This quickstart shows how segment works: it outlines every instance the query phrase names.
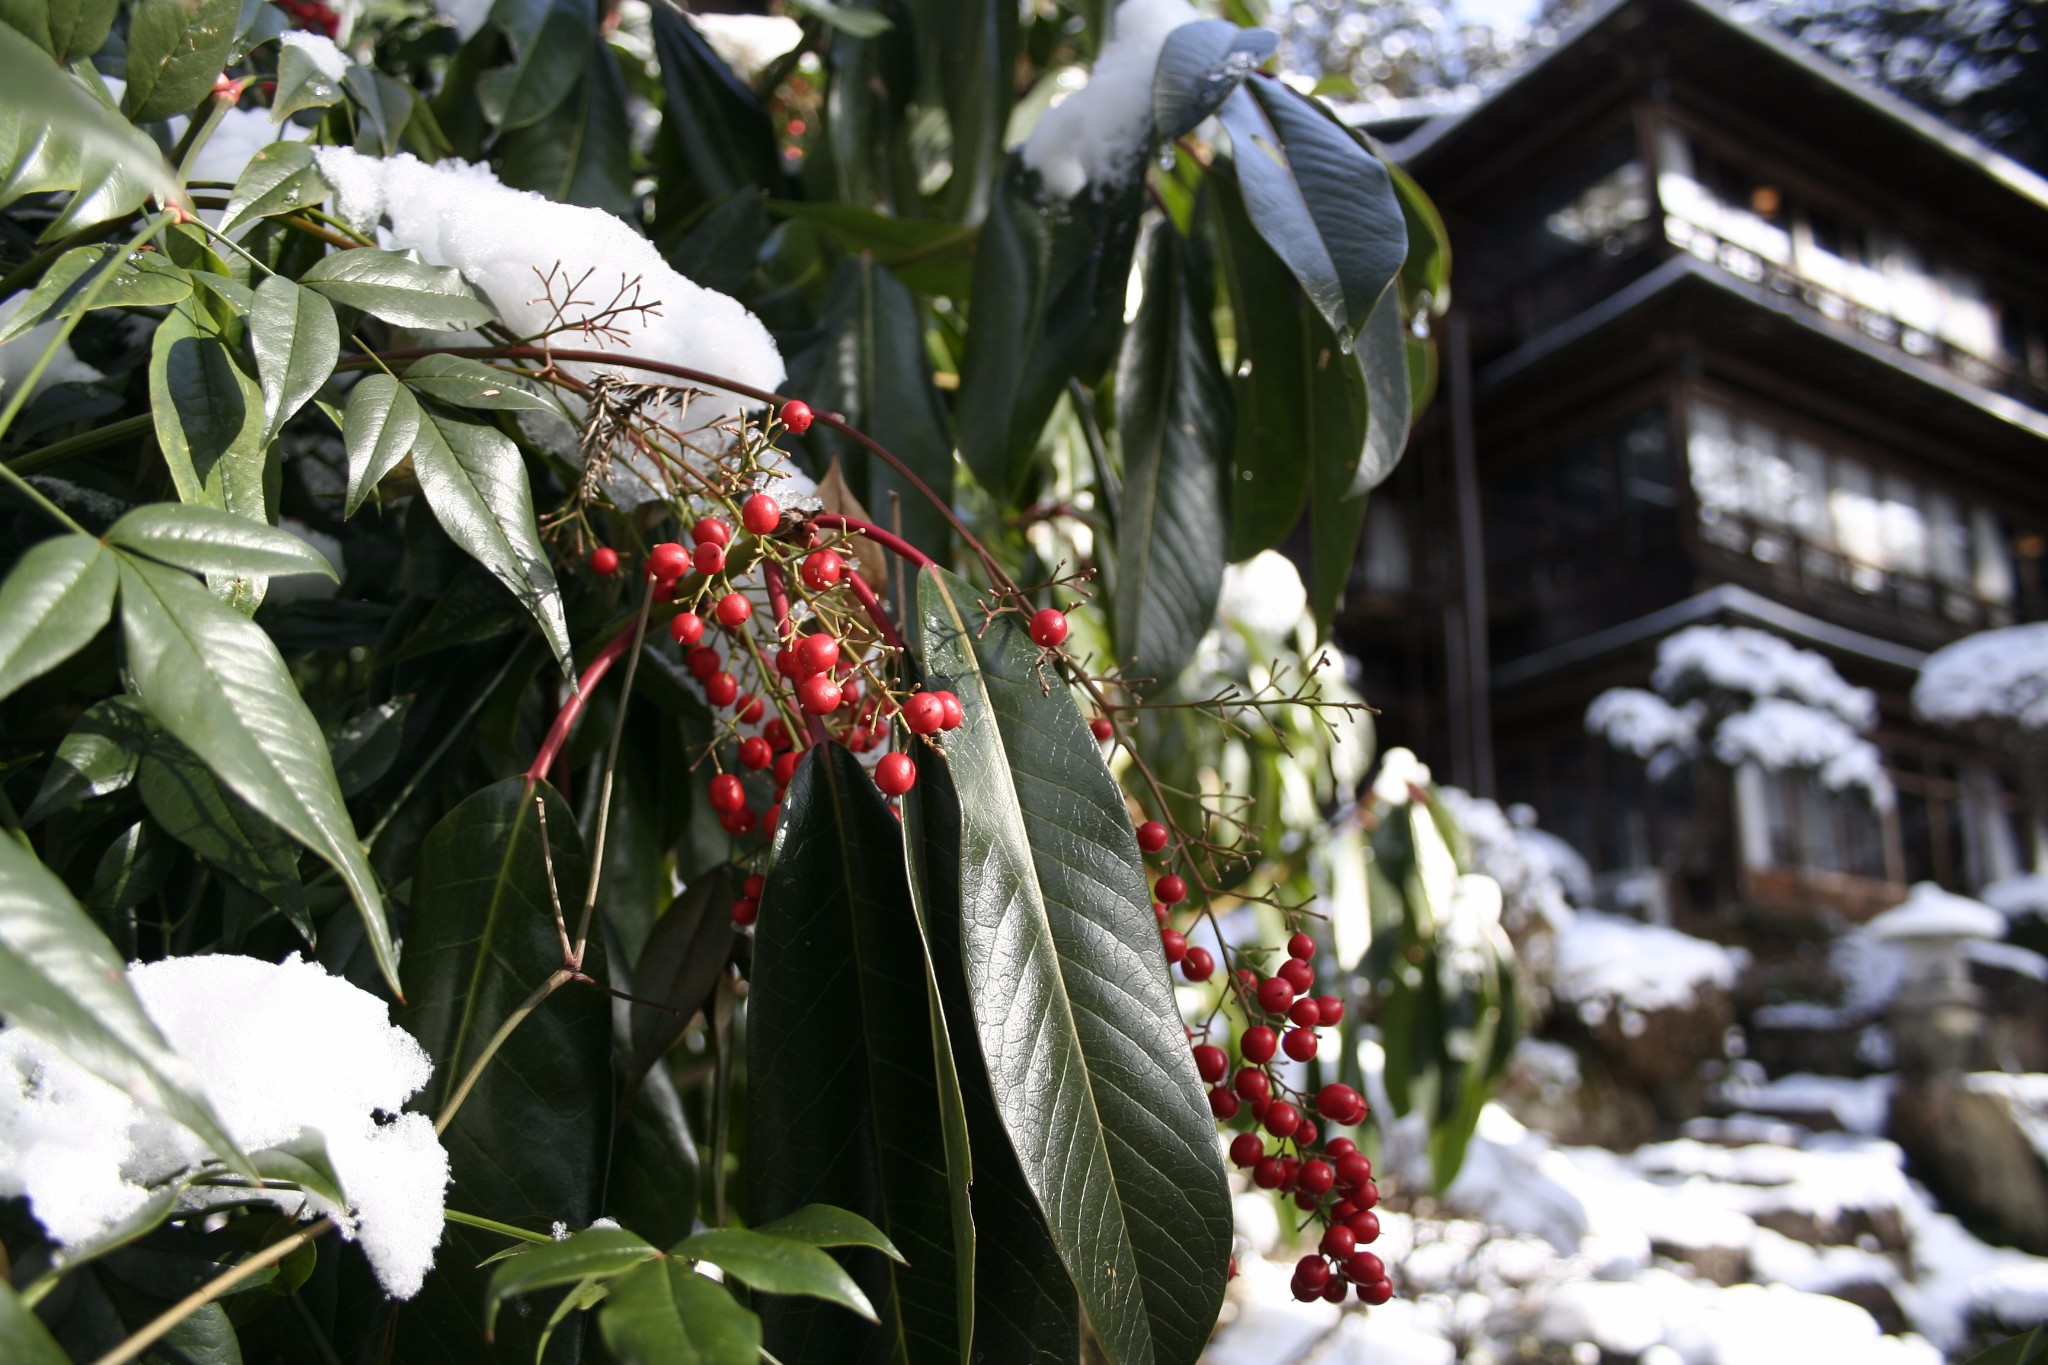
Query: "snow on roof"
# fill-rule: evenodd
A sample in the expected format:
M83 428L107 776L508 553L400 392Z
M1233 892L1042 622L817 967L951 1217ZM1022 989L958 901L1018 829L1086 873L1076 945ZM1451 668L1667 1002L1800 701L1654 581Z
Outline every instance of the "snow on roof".
M1811 771L1830 790L1860 787L1879 808L1889 807L1895 795L1877 748L1835 712L1787 698L1766 696L1721 722L1713 739L1715 756L1732 767L1752 762L1768 771L1795 770Z
M1868 921L1864 931L1877 940L1928 938L2002 938L2006 928L2004 917L1982 902L1951 893L1931 882L1915 883L1906 901Z
M131 966L127 974L145 1010L173 1048L191 1063L217 1113L244 1151L255 1152L318 1130L350 1204L346 1211L293 1191L276 1192L277 1202L304 1217L335 1215L344 1235L360 1242L384 1291L401 1300L417 1293L441 1238L448 1160L427 1116L400 1111L431 1076L432 1063L413 1037L391 1024L385 1002L295 955L281 965L235 955L204 955ZM88 1242L143 1205L154 1186L212 1156L193 1133L88 1073L28 1029L0 1029L0 1196L25 1195L35 1216L55 1240L66 1247ZM186 1207L203 1207L216 1194L197 1190L186 1195Z
M1666 928L1604 914L1582 912L1557 935L1554 991L1560 999L1599 1008L1609 1003L1638 1012L1691 1007L1703 987L1731 988L1748 960L1746 953Z
M1930 654L1912 691L1913 707L1921 718L1941 725L1960 725L1979 720L2006 720L2032 731L2048 730L2048 620L1977 633Z
M1069 200L1091 186L1101 190L1124 185L1143 158L1151 138L1153 80L1161 50L1170 32L1201 17L1185 0L1126 0L1114 10L1112 34L1095 62L1086 85L1056 102L1040 119L1022 147L1024 165L1039 173L1048 193Z
M2048 873L2037 872L2005 878L1985 886L1980 894L1981 900L2011 918L2031 915L2048 918Z
M1724 689L1760 697L1786 697L1829 710L1860 730L1868 729L1876 720L1876 698L1870 690L1849 685L1823 655L1797 647L1778 636L1755 628L1699 625L1676 632L1661 642L1652 681L1657 690L1669 696L1702 687Z
M1611 688L1599 694L1589 706L1584 720L1587 731L1640 758L1648 758L1667 750L1690 755L1697 747L1697 730L1704 709L1694 702L1678 708L1658 694L1638 688Z

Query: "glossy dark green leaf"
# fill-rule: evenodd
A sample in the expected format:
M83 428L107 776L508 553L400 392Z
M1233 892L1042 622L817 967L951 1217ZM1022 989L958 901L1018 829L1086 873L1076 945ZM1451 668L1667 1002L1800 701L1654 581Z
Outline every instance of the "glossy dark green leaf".
M644 1264L616 1281L598 1316L605 1346L621 1365L757 1365L762 1342L760 1319L737 1304L725 1289L674 1258Z
M589 55L583 71L565 99L543 117L505 132L493 161L505 185L537 191L553 201L600 208L631 222L638 216L638 198L634 193L630 134L633 123L626 106L626 88L609 45L592 27L583 40Z
M630 1010L631 1061L626 1074L629 1088L659 1062L682 1036L693 1016L706 1005L719 975L731 957L734 934L729 909L738 892L728 871L722 867L695 879L655 922L632 972L632 994L668 1008L660 1009L635 1003Z
M74 248L54 261L12 316L0 328L0 343L7 342L39 324L68 316L83 307L85 292L93 286L119 248L105 245ZM159 253L136 252L113 269L112 277L102 284L90 307L94 309L170 305L191 295L191 283L184 272Z
M769 1349L782 1359L810 1359L837 1341L846 1359L957 1358L951 1198L945 1165L924 954L906 879L900 832L871 778L850 752L834 744L807 754L786 792L776 852L755 933L747 1032L749 1213L759 1224L817 1203L851 1210L881 1227L912 1263L896 1268L877 1253L858 1254L849 1262L884 1320L881 1332L858 1333L842 1314L795 1302L761 1301Z
M94 704L84 713L60 743L36 795L22 822L32 826L51 814L73 808L83 801L122 790L133 780L141 756L156 729L140 702L130 696L116 696Z
M880 1321L866 1294L841 1265L827 1253L809 1244L777 1238L750 1229L720 1228L695 1234L673 1247L674 1254L716 1264L729 1276L756 1290L771 1294L813 1297L841 1306L872 1322Z
M661 1255L660 1251L637 1234L622 1228L591 1228L550 1243L533 1245L498 1263L492 1272L485 1300L485 1334L492 1335L500 1307L507 1298L574 1283L591 1276L612 1278Z
M147 503L124 514L106 531L106 542L176 567L203 574L262 576L318 574L337 581L333 565L308 542L289 531L208 507L167 503Z
M281 276L272 275L256 288L250 323L250 337L263 398L266 436L272 436L316 394L333 372L339 356L339 327L331 304L317 293L304 289Z
M343 87L353 101L359 117L358 149L370 155L393 156L403 143L406 128L420 103L416 94L404 81L368 66L351 63L344 72Z
M1363 529L1370 489L1390 472L1406 441L1410 397L1397 299L1391 292L1364 332L1354 353L1345 355L1317 318L1310 318L1308 350L1317 365L1304 406L1311 424L1310 447L1314 484L1310 521L1311 541L1310 603L1320 631L1327 631L1353 567Z
M259 1175L269 1180L287 1180L339 1207L347 1207L350 1201L329 1155L323 1134L318 1129L302 1128L296 1136L287 1141L251 1154L251 1161Z
M356 248L325 255L299 277L299 284L315 289L334 300L400 326L452 331L477 327L496 319L489 305L453 267L427 265L412 254L372 248Z
M282 214L318 205L326 200L332 191L315 164L309 144L294 140L271 143L258 150L236 181L219 229L230 234L261 218ZM286 49L287 55L299 50Z
M402 376L407 387L440 401L467 408L496 411L529 411L563 415L563 407L533 380L495 368L480 360L438 353L415 360Z
M1220 1305L1231 1235L1229 1197L1212 1123L1157 944L1157 927L1124 799L1067 688L1041 686L1038 650L1011 616L985 628L967 584L939 569L919 573L919 622L925 672L961 697L967 720L945 740L961 808L961 941L975 1024L997 1108L1097 1334L1112 1362L1192 1362L1200 1353Z
M93 638L110 618L116 579L112 557L89 535L63 535L37 544L27 551L0 584L0 699L64 661Z
M202 1137L211 1151L246 1170L246 1161L211 1108L195 1073L164 1041L126 981L123 959L56 877L14 839L0 837L0 998L7 1023L31 1028L87 1070L123 1090L139 1102L172 1115Z
M1310 488L1312 415L1306 403L1310 391L1309 312L1291 275L1253 227L1235 181L1217 174L1208 180L1218 244L1232 312L1239 361L1232 380L1236 416L1230 477L1230 560L1241 561L1281 543L1301 518ZM1333 347L1319 359L1325 365L1336 358Z
M819 314L820 343L791 367L802 378L792 386L820 411L834 411L896 455L949 505L953 490L953 439L945 411L931 380L931 364L924 337L924 319L911 292L887 270L862 257L848 257L835 274ZM899 501L903 535L935 556L949 540L949 527L940 511L891 467L854 442L820 425L806 438L814 453L814 467L823 470L836 455L864 506L886 525L892 521L891 494Z
M520 449L496 428L426 413L412 451L415 476L443 530L522 602L533 616L566 675L573 676L568 630L559 588L537 528L530 484Z
M10 0L0 11L0 18L32 39L62 65L96 53L106 40L118 7L118 0Z
M473 794L442 818L425 839L414 873L404 975L409 1003L393 1017L425 1046L436 1068L423 1110L444 1113L483 1047L537 986L562 965L536 803L545 799L552 865L571 915L581 902L587 865L573 813L553 790L514 776ZM609 1001L592 987L571 985L556 991L511 1033L442 1136L451 1160L450 1206L518 1226L587 1226L600 1214L613 1114ZM482 1348L487 1272L473 1268L503 1245L494 1235L451 1223L422 1296L399 1315L399 1358L532 1360L540 1322L522 1317L500 1322L495 1357ZM549 1358L573 1358L582 1328L573 1318L552 1339ZM600 981L608 976L596 936L585 969Z
M70 1359L58 1344L41 1321L10 1284L0 1278L0 1355L15 1365L71 1365Z
M970 294L978 229L940 221L904 218L879 213L856 204L837 202L775 201L766 206L778 215L815 224L827 236L849 252L866 253L913 289L964 299Z
M710 206L666 253L669 263L689 280L720 292L739 295L751 273L769 230L767 208L759 191L742 190L726 196Z
M160 827L220 870L281 911L310 942L314 935L298 870L298 846L258 810L217 783L205 766L184 746L160 739L140 761L136 784L147 810Z
M991 210L995 188L1003 176L1006 130L1013 104L1020 42L1019 9L1003 0L908 0L916 31L918 59L924 85L939 90L950 130L952 173L945 186L944 216L954 222L979 223Z
M120 116L100 86L96 89L57 65L47 53L12 28L0 24L0 76L10 97L0 104L0 207L28 194L77 191L44 233L45 241L131 213L153 193L175 195L176 181L156 144Z
M700 202L754 187L778 191L784 183L781 154L773 127L756 96L713 51L688 20L664 5L653 11L652 27L665 95L661 135Z
M307 109L326 108L345 99L341 80L322 70L305 47L286 45L279 49L276 88L272 99L271 114L273 122L281 122L293 114Z
M758 1225L755 1230L764 1235L822 1248L860 1246L876 1249L902 1264L906 1259L883 1232L869 1221L847 1210L813 1203L770 1222Z
M890 31L894 25L887 15L873 9L862 9L841 0L789 0L789 9L798 14L819 19L835 30L859 38L873 38Z
M327 727L325 732L331 758L344 796L355 796L383 777L399 754L413 697L405 694L371 706L340 723Z
M211 90L231 52L240 13L240 0L138 0L131 14L127 43L126 82L121 109L137 123L188 113Z
M567 99L587 68L598 29L596 7L590 0L500 0L490 11L491 22L507 36L514 57L510 65L485 73L477 82L476 97L486 117L506 132L541 123Z
M325 741L274 644L263 630L229 609L184 573L123 556L120 563L123 634L135 690L154 719L200 758L223 784L336 869L359 910L377 963L396 991L398 978L396 954L377 881L363 853L337 785Z
M352 516L385 475L411 455L421 438L421 428L426 419L416 399L406 387L388 375L378 374L364 377L351 390L343 421L343 437L348 456L348 484L344 504L344 516Z
M1966 1365L2037 1365L2048 1360L2048 1329L2038 1327L2028 1332L2011 1338L1971 1358Z
M1451 253L1448 231L1433 202L1408 174L1398 166L1386 162L1394 191L1406 221L1409 249L1400 274L1403 290L1412 309L1426 304L1430 312L1441 315L1449 306Z
M1157 220L1142 248L1143 298L1126 334L1116 380L1117 428L1124 460L1112 615L1118 660L1130 675L1168 684L1182 672L1213 621L1229 547L1224 483L1233 437L1230 392L1211 325L1210 272L1200 254L1168 221Z
M699 1153L677 1091L665 1067L656 1067L645 1076L618 1118L605 1197L615 1220L630 1218L636 1228L656 1244L671 1244L688 1235L696 1223L701 1170Z
M1278 46L1278 35L1267 29L1241 27L1223 20L1205 20L1182 25L1168 34L1161 48L1152 83L1153 136L1168 143L1188 133L1216 110Z
M114 921L158 892L176 861L171 845L149 820L137 820L121 831L107 847L97 863L86 901L88 909L104 924Z

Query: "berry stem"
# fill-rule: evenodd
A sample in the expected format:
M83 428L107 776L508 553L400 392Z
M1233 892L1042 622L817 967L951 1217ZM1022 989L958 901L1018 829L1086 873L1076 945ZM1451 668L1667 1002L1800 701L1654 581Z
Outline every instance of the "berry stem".
M922 568L934 566L934 560L895 534L871 523L836 513L824 512L816 515L813 519L818 526L842 529L863 535L882 547Z
M778 638L781 647L787 648L795 641L789 600L780 566L772 559L763 559L764 581L775 618ZM813 746L823 746L828 740L821 718L806 711L802 713L802 721L806 735ZM788 711L786 703L778 696L778 708ZM764 668L764 690L768 690L766 682L766 672Z
M848 577L849 586L886 642L895 648L907 652L908 648L906 641L891 621L885 608L871 588L857 572Z
M552 766L593 688L605 677L612 665L632 647L637 627L628 625L612 638L591 661L579 678L577 688L557 714L526 775L528 782L548 781Z

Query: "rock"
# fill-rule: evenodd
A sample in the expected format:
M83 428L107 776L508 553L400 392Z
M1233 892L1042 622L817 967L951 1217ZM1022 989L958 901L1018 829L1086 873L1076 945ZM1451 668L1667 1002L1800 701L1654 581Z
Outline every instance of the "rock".
M1934 1192L1941 1204L1980 1236L2037 1254L2048 1254L2048 1156L2036 1142L2048 1127L2048 1076L2007 1077L1996 1073L1902 1081L1894 1092L1889 1115L1889 1135L1907 1152L1910 1172Z

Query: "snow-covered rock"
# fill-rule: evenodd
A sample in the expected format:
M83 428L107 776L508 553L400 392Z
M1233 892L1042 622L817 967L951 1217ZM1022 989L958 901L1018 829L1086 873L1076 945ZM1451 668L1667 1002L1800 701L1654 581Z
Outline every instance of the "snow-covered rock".
M1977 633L1934 652L1925 662L1912 694L1914 710L1921 718L1939 724L1957 726L1979 721L2006 722L2030 731L2048 731L2048 620Z

